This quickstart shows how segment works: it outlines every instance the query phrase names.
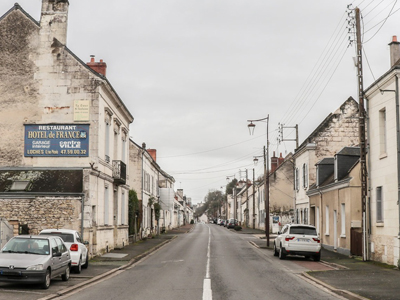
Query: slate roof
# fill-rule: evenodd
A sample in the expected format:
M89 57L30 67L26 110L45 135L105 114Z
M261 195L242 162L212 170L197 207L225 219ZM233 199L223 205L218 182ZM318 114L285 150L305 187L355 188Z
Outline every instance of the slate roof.
M34 169L4 169L0 170L0 193L67 193L83 193L83 169ZM25 191L10 191L12 183L17 180L30 181L30 183Z

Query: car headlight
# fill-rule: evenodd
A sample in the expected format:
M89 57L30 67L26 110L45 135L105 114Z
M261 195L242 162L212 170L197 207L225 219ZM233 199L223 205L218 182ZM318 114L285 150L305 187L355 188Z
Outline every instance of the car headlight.
M43 270L43 264L36 264L38 265L34 265L27 267L27 270Z

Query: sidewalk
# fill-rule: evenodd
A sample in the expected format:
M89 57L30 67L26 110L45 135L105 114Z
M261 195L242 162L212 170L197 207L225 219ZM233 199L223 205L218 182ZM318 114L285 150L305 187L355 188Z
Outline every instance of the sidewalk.
M348 299L369 299L373 300L400 299L400 272L397 268L393 266L371 261L363 262L361 257L350 257L336 252L323 249L321 253L321 263L329 266L333 268L332 270L316 271L309 271L304 274L305 277L326 287L337 294L343 296ZM249 234L254 236L252 242L260 248L272 252L275 234L270 234L270 246L266 248L265 231L243 228L242 231L238 231L239 234ZM299 257L298 261L304 261L304 257Z

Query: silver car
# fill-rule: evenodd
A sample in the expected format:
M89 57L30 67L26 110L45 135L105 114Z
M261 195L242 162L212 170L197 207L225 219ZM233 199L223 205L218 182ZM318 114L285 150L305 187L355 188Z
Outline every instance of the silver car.
M68 281L70 276L71 260L69 251L60 237L54 236L34 236L23 235L16 236L9 240L5 246L1 249L0 256L0 282L21 283L33 283L40 284L43 289L49 289L51 279L56 277L61 276L63 281Z
M71 265L75 272L79 274L82 268L87 268L89 263L89 256L87 248L85 245L88 242L83 243L79 234L77 230L63 229L45 229L40 232L39 235L51 235L58 236L62 238L65 244L70 251L71 259Z

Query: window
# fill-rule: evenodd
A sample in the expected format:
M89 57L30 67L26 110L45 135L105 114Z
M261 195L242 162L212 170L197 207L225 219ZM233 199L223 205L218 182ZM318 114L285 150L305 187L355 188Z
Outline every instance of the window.
M382 187L377 187L376 190L376 216L377 220L376 221L380 223L383 223L383 194Z
M303 164L303 171L302 169L303 173L302 171L303 175L302 173L303 181L303 187L305 190L308 186L308 174L307 165L305 164Z
M326 206L325 217L326 222L325 223L325 235L329 235L329 206Z
M345 237L346 233L346 220L345 209L345 205L343 202L341 205L341 236L344 237Z
M306 208L304 210L304 222L302 223L307 224L308 224L308 216L309 210L310 209Z
M125 215L125 194L123 191L121 199L121 224L124 225L125 225L126 222L124 221L126 220Z
M121 160L122 162L126 162L126 137L127 136L123 135L122 142L122 149Z
M320 224L320 212L319 207L316 207L316 214L315 218L316 222L316 227L318 234L320 231L320 226L319 228Z
M105 187L104 202L104 225L108 225L109 223L109 195L108 186Z
M297 167L295 170L295 190L298 191L299 189L299 171Z
M105 125L105 158L106 162L109 162L110 160L110 152L109 148L110 140L110 123L108 119L109 118L106 118Z
M385 108L379 111L379 131L380 149L380 155L386 155L386 131L386 110Z

